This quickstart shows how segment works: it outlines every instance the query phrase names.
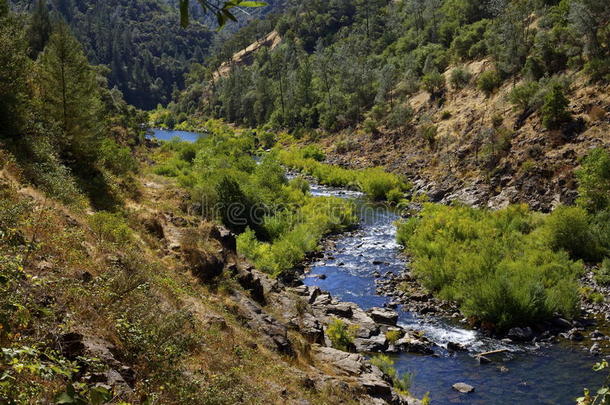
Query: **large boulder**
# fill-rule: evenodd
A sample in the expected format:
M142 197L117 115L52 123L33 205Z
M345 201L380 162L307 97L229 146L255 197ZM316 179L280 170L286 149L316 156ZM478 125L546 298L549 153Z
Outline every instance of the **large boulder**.
M207 282L222 274L225 264L222 258L218 255L211 254L203 251L197 248L183 248L183 251L186 261L194 275L201 279L202 281Z
M388 325L396 325L398 318L397 312L389 309L374 307L367 311L370 316L375 322Z

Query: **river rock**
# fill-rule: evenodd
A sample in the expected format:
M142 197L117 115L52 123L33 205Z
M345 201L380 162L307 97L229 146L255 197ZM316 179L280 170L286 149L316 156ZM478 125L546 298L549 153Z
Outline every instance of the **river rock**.
M452 388L457 391L463 393L469 393L474 392L475 388L472 386L468 384L461 382L453 384Z
M352 309L350 305L349 304L340 302L340 303L335 304L333 305L329 305L326 309L327 314L332 314L337 315L344 318L350 318L352 315Z
M601 353L601 349L599 344L598 343L594 343L589 350L591 354L597 355Z
M394 346L400 350L405 352L421 354L433 354L434 352L431 344L422 340L413 337L408 335L406 335L394 343Z
M529 327L523 328L515 327L510 329L507 335L511 340L523 342L531 340L533 336L533 332L531 328Z
M466 351L466 348L462 345L458 343L452 342L451 341L447 343L447 350L455 352L458 351Z
M374 307L367 311L371 318L376 322L389 325L396 325L398 319L398 315L395 311L378 307Z
M353 344L354 342L355 347L358 352L382 352L386 350L388 346L387 339L384 334L380 334L367 338L355 338Z

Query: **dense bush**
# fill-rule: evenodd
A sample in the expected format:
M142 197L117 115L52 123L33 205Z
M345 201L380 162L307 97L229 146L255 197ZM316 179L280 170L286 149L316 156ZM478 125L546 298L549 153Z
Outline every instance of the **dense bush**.
M352 350L354 337L354 332L345 322L340 319L335 319L330 322L326 328L325 332L331 342L333 348L345 351L349 351Z
M467 86L470 82L472 75L467 69L458 67L453 69L450 74L450 78L449 80L452 87L457 90L462 89Z
M539 90L539 84L536 82L525 82L514 87L509 94L509 101L517 108L522 111L525 111L529 109L534 108L535 104L535 96Z
M587 209L592 212L600 211L610 206L610 152L602 148L595 148L581 161L581 167L576 172L579 184L579 198L578 203Z
M106 242L118 245L124 245L130 243L133 237L132 232L124 218L120 214L101 211L92 215L89 222L93 232L101 242Z
M489 97L497 88L501 85L502 81L500 74L497 70L489 70L482 73L477 80L477 87L482 91Z
M566 97L565 98L563 87L559 84L552 84L550 91L546 94L542 108L542 121L544 126L549 129L556 129L563 123L568 121L571 119L571 115L567 108L569 103Z
M547 241L550 247L555 250L563 250L569 253L573 259L582 259L590 261L596 261L601 258L602 250L596 237L591 231L590 218L586 211L579 207L572 207L560 206L553 211L546 219L542 228L546 234Z
M573 317L577 312L578 296L576 280L582 269L582 265L570 260L566 252L553 250L538 228L543 220L540 216L529 211L526 206L514 206L493 212L465 207L451 207L427 204L419 217L411 219L399 226L398 240L413 256L413 272L426 287L438 294L441 298L456 301L465 315L492 324L501 331L512 326L530 324L560 313L567 317Z
M430 93L433 98L437 97L443 93L445 89L445 78L442 74L435 70L431 72L424 75L421 79L421 83L422 89Z

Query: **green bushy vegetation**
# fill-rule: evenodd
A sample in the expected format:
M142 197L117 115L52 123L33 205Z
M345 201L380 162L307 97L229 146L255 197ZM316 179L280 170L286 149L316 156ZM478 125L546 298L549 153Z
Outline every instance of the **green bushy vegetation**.
M368 196L375 200L387 200L394 201L397 197L398 193L407 191L409 187L407 183L398 176L394 174L386 172L380 168L358 169L359 170L346 169L336 166L324 163L311 157L307 147L300 149L294 147L278 150L277 155L279 161L284 165L308 175L312 176L322 184L332 186L339 186L346 187L363 191Z
M419 218L413 218L399 226L398 239L413 256L413 272L426 287L438 294L441 298L457 302L465 315L494 325L501 331L512 326L530 324L560 313L567 317L573 317L577 312L578 298L577 278L582 270L582 265L571 260L565 251L554 251L539 228L544 221L539 215L531 212L524 206L514 206L494 212L464 207L450 207L427 204Z
M347 351L351 351L353 347L353 343L355 331L354 328L350 328L345 322L340 319L335 319L330 322L326 328L325 332L331 342L333 348L340 350Z
M497 88L501 85L502 81L500 74L497 70L489 70L482 73L477 80L477 87L482 91L489 97Z
M413 255L413 271L423 284L442 298L457 302L465 315L495 325L500 331L516 325L531 324L559 313L567 317L576 315L578 307L578 277L582 271L582 260L593 263L601 262L595 278L602 284L607 283L610 248L610 216L609 211L610 179L610 153L602 149L594 149L583 159L581 167L576 173L579 181L579 206L559 207L549 214L534 213L522 204L495 211L456 206L452 207L426 204L420 215L398 224L397 240Z
M281 151L267 154L257 163L252 155L263 146L255 131L236 131L221 122L209 121L207 125L209 135L192 144L175 140L164 143L157 158L162 162L153 169L156 174L175 177L180 184L189 190L194 203L201 204L203 213L209 218L221 220L229 229L239 234L237 249L261 269L275 275L294 266L303 260L307 253L316 250L321 239L327 234L345 229L357 222L352 204L339 198L314 198L310 196L307 182L298 178L288 182L279 163ZM320 164L318 160L324 159L324 155L317 147L311 146L302 150L303 159ZM367 185L371 190L375 190L375 185Z

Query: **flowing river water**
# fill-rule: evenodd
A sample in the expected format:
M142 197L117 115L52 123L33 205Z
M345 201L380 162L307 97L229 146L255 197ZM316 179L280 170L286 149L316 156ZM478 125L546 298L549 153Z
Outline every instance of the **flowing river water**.
M410 312L403 311L398 307L399 323L405 327L424 332L427 337L439 346L434 355L418 355L407 353L392 355L399 373L412 373L411 393L420 398L428 391L434 404L575 404L575 398L581 395L585 386L596 390L604 381L606 374L593 372L592 365L601 359L589 354L582 345L565 342L544 346L505 344L501 341L484 337L477 332L441 318L424 318ZM381 273L402 271L407 264L395 239L396 229L394 223L400 217L392 209L366 201L361 193L311 184L311 193L315 196L334 196L354 200L360 214L360 225L356 231L337 236L330 250L324 252L324 257L311 264L309 275L305 278L304 283L327 291L340 300L353 302L365 309L376 306L380 307L389 301L387 297L376 295L375 270ZM507 347L508 352L493 357L493 363L480 365L473 355L483 352ZM461 394L451 388L456 382L464 382L475 387L474 393ZM469 351L452 353L442 348L449 341L462 344ZM323 274L325 278L317 277Z

